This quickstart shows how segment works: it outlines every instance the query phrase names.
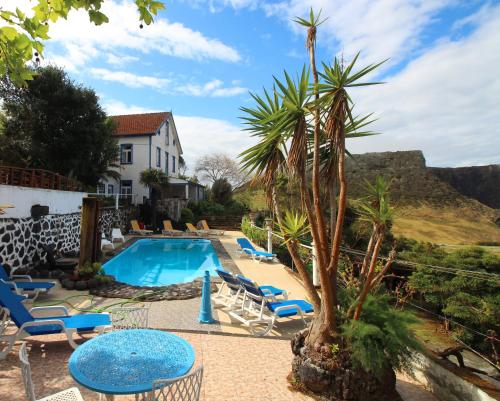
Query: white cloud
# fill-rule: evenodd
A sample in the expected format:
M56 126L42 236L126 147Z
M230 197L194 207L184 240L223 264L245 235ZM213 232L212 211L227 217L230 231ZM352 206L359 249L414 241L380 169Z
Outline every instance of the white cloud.
M127 63L134 62L140 60L140 58L138 57L126 55L118 55L111 53L109 53L106 60L108 64L116 66L122 66Z
M118 100L114 99L111 99L103 102L103 107L106 111L108 115L117 115L132 114L136 114L162 111L160 110L150 109L139 106L133 105L128 105Z
M191 84L178 84L182 79L178 77L170 79L145 75L140 75L124 71L114 71L103 68L92 68L88 71L92 77L105 81L118 82L128 87L137 88L147 87L152 88L162 93L166 93L200 97L229 97L249 92L247 88L238 86L238 81L233 81L231 86L224 86L224 82L218 79L214 79L203 84L189 83Z
M206 37L203 33L189 28L180 23L172 22L162 17L158 17L153 24L139 28L139 20L135 4L129 0L106 0L102 6L102 10L109 18L109 22L100 26L96 26L89 21L89 17L83 10L70 13L67 20L61 19L50 27L49 34L52 40L47 42L62 48L63 52L59 49L51 48L51 52L47 52L45 61L51 61L74 71L101 54L123 52L127 51L129 56L136 58L141 55L156 52L165 55L194 60L217 60L229 62L237 62L241 60L241 56L236 49L215 38ZM25 0L15 3L20 9L29 13L33 4ZM13 9L12 1L0 0L2 8ZM116 61L113 56L109 56L108 60Z
M149 76L143 76L123 71L113 71L102 68L91 68L89 71L92 76L99 79L107 81L119 82L126 86L135 88L144 87L150 87L156 89L161 89L167 86L171 81L168 79Z
M174 119L184 151L184 157L191 172L198 158L206 154L218 152L228 154L235 158L242 151L251 146L255 143L255 139L249 136L248 132L242 131L241 127L224 120L194 116L174 115Z
M224 87L224 82L218 79L214 79L202 85L196 84L188 84L180 86L176 89L179 93L187 94L193 96L227 97L233 96L249 92L248 89L240 86L238 86L238 81L231 83L236 86Z
M443 40L437 45L408 64L406 68L392 77L388 77L385 85L362 89L353 93L360 110L365 112L374 111L379 112L379 119L372 127L383 134L377 137L356 139L349 143L350 150L357 153L371 151L422 149L430 166L449 166L500 163L500 108L498 104L500 97L500 76L497 69L500 64L500 37L497 30L500 25L500 6L490 8L488 13L481 11L473 18L467 18L466 23L478 24L475 30L468 36L457 41Z
M419 46L419 36L422 31L433 19L437 12L453 0L394 0L390 1L354 0L349 1L335 0L286 0L281 2L265 4L264 8L269 15L274 15L289 21L291 27L297 32L305 32L305 28L290 20L297 16L304 17L309 15L311 7L315 10L322 10L322 17L329 17L319 28L319 43L339 50L348 59L352 58L359 50L364 60L372 62L382 61L387 58L391 59L389 63L397 63Z

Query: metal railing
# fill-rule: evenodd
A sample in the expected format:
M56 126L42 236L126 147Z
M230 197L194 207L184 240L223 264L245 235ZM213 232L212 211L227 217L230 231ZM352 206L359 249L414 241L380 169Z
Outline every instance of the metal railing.
M47 170L6 166L0 166L0 184L36 188L70 191L83 191L83 185L77 181Z

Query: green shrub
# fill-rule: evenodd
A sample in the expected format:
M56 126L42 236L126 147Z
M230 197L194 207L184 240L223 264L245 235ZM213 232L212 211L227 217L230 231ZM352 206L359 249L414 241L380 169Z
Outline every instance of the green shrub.
M194 223L195 221L194 215L191 209L187 208L183 208L181 211L181 215L180 218L183 223Z
M489 330L497 331L500 318L500 286L497 280L493 277L489 279L475 277L467 272L460 274L452 274L419 265L409 278L409 288L418 293L425 302L427 308L433 309L436 313L447 316L461 324L479 332L487 334ZM441 247L433 244L415 242L399 255L400 258L427 265L441 266L456 269L498 274L500 273L500 257L488 252L482 248L476 247L466 247L449 253ZM488 353L492 352L491 345L484 341L483 337L476 334L459 326L451 324L452 335L472 346Z
M225 209L224 214L229 215L233 215L235 216L242 215L245 213L249 210L247 205L241 202L234 200L227 205L226 205Z
M398 310L391 304L389 296L381 293L368 294L359 320L348 319L341 327L344 337L351 352L354 364L375 375L379 375L389 368L411 372L411 362L413 358L413 350L419 350L421 347L409 326L417 322L415 316L409 312ZM356 299L346 290L341 298L343 302L343 310L347 309Z

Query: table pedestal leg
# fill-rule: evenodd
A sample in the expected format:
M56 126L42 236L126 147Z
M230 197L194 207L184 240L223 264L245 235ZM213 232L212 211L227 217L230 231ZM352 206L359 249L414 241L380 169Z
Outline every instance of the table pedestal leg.
M115 399L114 395L112 394L106 394L105 396L107 401L114 401Z

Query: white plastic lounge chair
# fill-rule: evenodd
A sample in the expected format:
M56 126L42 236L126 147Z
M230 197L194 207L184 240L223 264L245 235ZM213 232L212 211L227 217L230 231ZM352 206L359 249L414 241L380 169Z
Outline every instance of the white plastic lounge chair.
M269 253L264 251L260 251L256 250L252 243L246 238L237 238L237 242L240 248L240 257L244 254L249 255L254 261L258 261L259 263L263 260L273 261L276 257L276 254Z
M220 230L215 230L210 228L206 220L202 219L204 220L200 220L197 224L197 228L198 228L207 232L213 235L217 235L222 236L225 234L224 231Z
M101 243L101 250L105 248L106 247L112 247L110 248L114 249L114 244L106 238L105 234L103 233L102 232Z
M153 388L149 400L152 401L199 401L201 386L203 375L203 366L200 366L192 372L186 375L177 378L156 380L153 384Z
M69 315L68 311L65 306L49 306L32 308L28 311L23 303L24 297L18 295L11 291L11 288L0 281L0 306L2 309L2 313L6 313L18 328L16 333L9 335L3 335L3 337L9 344L6 349L0 353L0 359L10 351L15 341L31 336L57 334L61 333L65 334L70 345L74 348L78 347L73 338L73 334L80 332L90 332L95 331L100 334L106 330L111 329L111 321L108 313L93 313L74 315ZM50 312L59 313L59 316L41 317L34 317L31 312Z
M239 278L242 280L246 280L250 283L254 283L249 279L242 276L238 276L236 277L229 273L220 269L215 269L222 281L222 285L220 286L219 290L212 298L215 304L228 307L231 309L236 308L243 300L244 288L240 283ZM270 285L265 285L259 287L262 292L270 297L274 297L275 302L280 295L285 301L288 297L287 292L285 291Z
M264 336L271 331L275 323L276 319L290 317L299 315L305 324L306 324L303 314L313 312L313 306L308 302L304 300L292 300L276 301L274 296L265 294L256 283L249 280L243 280L238 277L238 280L245 290L244 298L240 309L229 311L229 315L249 327L253 335L260 336ZM266 325L262 331L257 331L257 326Z
M22 377L25 390L28 401L37 401L35 396L34 386L32 380L31 369L26 348L26 343L23 343L20 348L19 353L19 358L21 363ZM38 400L39 401L84 401L78 388L74 387L43 398Z
M147 329L148 327L149 308L145 307L118 307L110 310L111 321L113 330L136 329Z
M111 240L113 243L116 242L125 242L125 238L122 233L120 229L121 228L113 228L112 231L111 236Z
M40 281L34 282L30 275L13 275L9 276L6 271L4 267L0 263L0 281L7 285L19 295L33 295L31 299L34 300L37 298L40 293L45 293L49 292L51 288L55 287L55 282L47 281ZM18 281L21 279L23 281Z

